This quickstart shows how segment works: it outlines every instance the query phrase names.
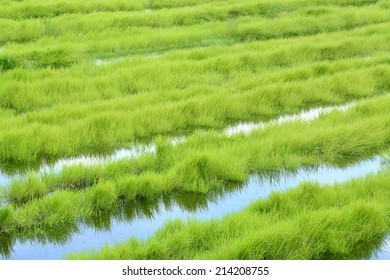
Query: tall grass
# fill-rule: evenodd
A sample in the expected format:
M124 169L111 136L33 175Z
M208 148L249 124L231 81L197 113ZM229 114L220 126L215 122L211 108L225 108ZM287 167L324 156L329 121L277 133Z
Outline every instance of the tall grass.
M95 12L98 11L126 11L150 9L158 9L174 7L189 6L210 1L198 0L185 0L180 1L176 0L162 1L152 1L148 0L134 1L129 2L117 0L113 1L97 0L86 2L81 2L73 0L64 2L59 0L57 1L44 1L40 0L36 1L29 0L31 1L22 1L25 3L7 3L7 5L2 6L0 10L0 16L7 18L18 18L16 19L28 18L51 17L63 14L74 13L78 14ZM218 0L212 1L218 3Z
M5 233L7 229L8 227L9 229L9 222L12 221L14 212L13 211L11 207L4 207L0 208L0 233Z
M37 174L31 172L26 178L18 179L13 180L13 181L9 187L9 193L7 197L9 201L17 204L20 203L24 203L35 198L41 197L47 194L47 189L45 184L41 180Z
M30 71L21 68L4 72L0 78L0 105L2 109L13 113L2 116L0 124L0 163L30 164L34 162L79 154L109 151L135 140L153 137L160 134L175 134L200 128L220 128L233 122L259 119L266 120L280 114L297 112L302 108L323 104L335 104L359 98L388 92L388 52L389 40L386 34L390 24L385 23L359 29L319 35L239 44L232 46L217 46L186 51L171 51L161 57L135 56L104 67L92 66L89 61L64 69L45 69ZM31 49L30 54L8 47L0 53L2 66L9 69L16 65L20 55L37 59L37 63L47 66L52 63L72 65L73 61L85 59L78 55L86 49L77 45L65 50L51 42L48 48ZM27 57L26 65L35 65Z

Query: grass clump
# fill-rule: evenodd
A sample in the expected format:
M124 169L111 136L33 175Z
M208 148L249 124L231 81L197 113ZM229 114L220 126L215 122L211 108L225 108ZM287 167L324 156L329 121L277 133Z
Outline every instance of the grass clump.
M24 178L13 180L7 191L6 198L11 202L17 204L25 203L30 200L39 198L47 194L48 190L47 186L42 181L40 177L35 173L30 173Z
M167 176L166 184L173 189L182 189L186 191L201 193L207 193L212 188L222 187L224 182L243 182L247 177L246 173L240 165L240 163L233 164L220 158L217 161L214 156L204 153L195 153L184 158L180 163L170 170Z
M8 231L6 230L10 227L9 224L13 222L13 218L14 212L12 208L12 207L7 206L9 207L4 207L0 208L0 233L4 233Z
M98 214L102 212L107 212L112 209L117 202L117 190L114 185L110 182L100 182L92 187L86 194L86 199L85 203L87 208L92 210L93 213Z
M262 230L253 235L241 237L231 243L229 247L223 245L221 250L204 254L199 258L220 259L307 259L311 260L318 259L350 259L359 254L361 248L375 240L379 240L387 230L387 226L385 220L383 219L384 213L383 209L374 204L370 204L359 202L349 206L338 208L299 214L290 220Z
M82 213L83 208L80 207L79 197L69 191L65 191L61 192L55 192L49 197L47 196L39 200L32 201L22 206L15 209L15 215L13 221L10 225L10 229L15 233L27 233L32 231L36 233L34 234L49 232L55 229L73 226L76 224L78 216L83 214Z

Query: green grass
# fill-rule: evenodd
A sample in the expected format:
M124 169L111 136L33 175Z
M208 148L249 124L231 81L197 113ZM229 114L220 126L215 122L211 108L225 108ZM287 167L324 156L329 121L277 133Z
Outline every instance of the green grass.
M61 228L74 223L81 219L86 219L116 210L122 202L134 203L138 198L153 199L162 195L170 195L180 193L209 193L216 189L220 189L229 184L242 184L251 173L284 169L295 169L301 166L314 166L322 163L341 164L382 152L390 146L389 133L386 132L390 116L386 109L390 105L388 96L380 96L360 103L346 113L334 112L310 123L302 122L271 126L261 130L253 131L249 136L239 135L228 137L218 132L198 132L188 137L186 142L174 147L163 139L157 139L157 153L143 156L137 158L88 167L80 165L67 167L61 173L46 173L40 179L38 174L32 173L24 178L15 180L8 189L4 190L4 195L11 203L10 207L16 212L6 229L9 233L35 229L47 230L48 225ZM74 210L64 214L69 203ZM281 133L286 137L280 138Z
M266 120L281 114L298 112L302 107L306 108L322 104L337 104L355 99L386 93L389 87L388 82L389 72L386 60L383 65L372 66L365 69L356 69L328 74L301 80L287 82L281 85L274 81L258 85L252 86L255 81L253 77L247 82L243 79L241 84L234 84L230 90L227 86L224 90L211 89L202 92L200 86L192 85L183 95L181 89L162 95L147 93L128 96L122 96L81 104L61 104L50 108L13 115L2 119L0 137L0 162L32 163L44 159L50 159L100 151L109 151L127 144L135 140L148 139L160 134L172 135L201 128L220 128L240 120ZM33 91L30 98L22 88L19 95L12 85L5 91L6 99L2 99L5 108L24 111L35 103L45 100L35 98ZM336 71L325 63L300 70L287 72L288 75L303 77L316 69L320 71ZM269 79L277 79L279 72ZM321 87L321 91L314 90Z
M145 241L134 239L111 246L106 246L99 250L67 255L68 259L342 259L365 258L371 254L372 246L378 246L386 231L390 230L388 201L390 197L389 188L389 174L388 170L379 174L337 185L321 187L315 183L303 183L299 188L280 193L273 193L268 199L257 201L241 212L227 215L223 219L204 222L193 220L185 222L177 220L168 223L151 237Z
M104 3L97 1L95 10L88 12L83 7L88 5L74 2L26 3L13 3L0 9L4 16L1 37L5 46L0 52L0 117L0 163L3 167L36 164L44 160L48 161L81 154L103 153L139 141L161 135L174 135L202 128L219 129L226 125L240 121L265 120L313 106L334 104L385 93L389 91L389 39L388 32L390 19L385 1L268 1L264 2L231 0L227 2L183 2L155 1L151 4L165 9L154 10L150 13L143 11L147 1L128 4L117 2ZM122 58L106 66L96 66L94 59L103 57ZM33 5L42 12L42 16L33 15ZM5 15L10 10L19 11L15 17ZM54 8L62 12L44 14ZM31 12L31 16L24 16L22 11Z
M77 232L79 222L105 229L124 204L133 206L126 210L130 220L138 212L149 215L139 201L155 202L162 197L192 196L199 200L214 193L224 193L242 184L252 173L283 170L323 164L342 165L377 154L387 154L390 147L389 125L390 59L390 0L227 0L148 0L124 1L26 0L22 1L0 0L0 168L8 173L26 172L2 189L0 199L9 205L0 207L0 230L3 239L11 245L0 249L8 252L16 240L42 238L51 242L65 242L71 233ZM388 175L384 174L331 189L309 184L285 194L276 194L266 201L257 202L246 210L215 222L171 222L146 242L137 240L82 257L111 258L261 258L308 259L368 257L371 244L379 240L388 229L388 208L384 199L389 194L382 186ZM346 112L333 112L314 121L269 126L246 135L225 136L222 132L227 126L243 122L264 122L313 107L345 104L355 100L356 106ZM102 155L143 142L154 142L157 146L156 154L86 166L82 164L43 174L36 171L42 163L52 163L58 159L82 155ZM186 142L175 146L170 143L171 136L187 135ZM315 203L310 204L312 198L305 194L316 193ZM350 184L368 187L353 189Z
M32 43L8 43L5 51L0 54L1 59L13 59L16 63L3 66L3 70L8 70L19 67L29 69L36 69L49 67L56 68L67 67L85 59L104 56L112 56L116 54L129 54L158 52L170 50L212 45L216 43L227 44L257 40L264 40L312 35L324 32L333 32L343 30L348 30L364 26L389 22L388 11L377 7L369 8L360 8L350 7L346 8L334 9L333 12L313 16L299 13L292 14L285 18L270 19L253 16L245 16L235 21L215 21L185 26L173 26L169 28L144 26L136 27L129 27L124 30L120 28L105 29L99 32L95 31L84 33L77 33L67 32L62 36L57 37L36 35L36 40L32 40L35 36L30 34L25 37L31 37ZM32 28L36 32L37 27ZM5 38L10 37L4 34Z
M315 6L309 1L241 1L232 0L232 1L219 2L217 6L215 2L200 4L193 6L170 9L156 10L146 13L142 11L131 12L117 11L114 13L110 12L95 12L88 14L75 14L71 13L60 16L45 18L35 18L23 20L8 19L4 19L0 22L4 28L1 33L2 43L7 42L27 42L45 37L59 37L69 34L86 34L94 32L113 31L127 31L134 27L144 27L163 28L179 26L188 26L210 22L222 22L233 21L242 17L251 17L255 16L265 20L271 20L279 18L290 18L297 15L306 16L320 16L342 11L360 11L362 7L356 6L343 6L346 1L335 1L332 6L329 1L323 1ZM364 9L371 9L372 12L384 10L380 5L371 5L366 1ZM350 22L353 23L353 18L349 18ZM332 26L328 22L327 27ZM277 24L274 29L278 29ZM369 13L367 10L365 14Z
M114 1L96 0L89 2L81 2L74 0L64 2L60 0L56 1L54 0L48 1L36 0L23 1L23 3L18 3L18 1L13 1L3 0L8 5L4 5L0 11L0 16L7 18L15 18L19 19L28 18L53 17L63 14L72 14L70 13L81 14L99 11L107 11L111 12L120 11L128 11L150 9L158 9L191 6L201 3L210 2L203 0L169 0L159 1L149 0L125 1L118 0ZM214 0L213 2L218 3L218 0Z
M17 179L13 181L9 187L9 193L7 196L8 200L16 204L26 202L35 198L38 198L42 196L47 194L47 190L45 184L41 180L37 174L31 173L25 178L19 180Z

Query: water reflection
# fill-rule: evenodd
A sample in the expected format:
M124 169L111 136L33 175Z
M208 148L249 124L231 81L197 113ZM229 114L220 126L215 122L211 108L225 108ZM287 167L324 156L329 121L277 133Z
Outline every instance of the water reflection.
M69 225L65 228L61 228L49 229L42 231L22 231L15 235L11 235L5 232L1 232L0 237L0 259L14 259L13 255L18 253L17 248L21 246L30 246L34 244L40 244L37 247L38 250L43 250L47 246L55 246L60 248L68 244L71 239L71 235L76 235L80 233L78 225ZM45 259L45 258L40 251L36 251L34 255L36 259Z
M98 249L104 245L127 240L132 236L141 239L148 238L166 222L171 219L182 219L195 218L199 220L209 220L213 218L220 218L229 213L241 210L253 201L266 197L273 191L279 191L294 187L304 181L317 181L323 184L331 184L345 181L379 171L385 162L378 156L371 159L343 167L335 167L323 166L309 169L301 168L293 172L281 172L265 173L251 176L244 185L228 185L223 188L216 189L207 194L189 193L185 192L159 196L152 199L139 198L132 201L120 201L117 206L108 213L104 213L81 221L76 225L68 225L64 228L52 230L48 232L21 232L16 236L1 235L0 253L4 259L61 259L65 253L76 252L84 250ZM378 237L378 239L363 246L350 258L390 258L388 245L384 246L382 242L383 237Z
M229 136L240 133L248 134L249 133L256 129L261 129L268 125L281 125L287 123L299 121L311 121L319 118L321 115L330 113L333 111L337 111L344 112L352 108L356 104L352 102L344 105L336 106L318 107L304 110L296 114L288 115L283 115L274 120L267 122L256 122L258 123L250 122L240 123L233 126L226 127L225 133Z
M17 234L12 236L2 232L0 239L0 259L58 259L62 257L64 249L71 248L77 251L83 248L91 248L102 246L106 242L111 243L117 240L124 240L131 235L133 227L142 232L144 226L148 227L149 222L152 225L143 237L150 235L157 229L155 220L159 220L158 225L162 225L166 218L166 214L170 212L169 217L174 218L188 214L204 211L209 207L210 203L215 203L219 199L244 186L233 185L227 186L223 189L215 190L208 194L186 193L178 193L171 195L163 195L150 199L140 198L130 201L120 201L110 212L100 213L78 222L77 224L66 224L66 226L59 228L52 228L33 231L26 231L22 229Z
M383 240L381 244L374 250L371 256L371 259L376 260L390 260L390 234L387 234L387 235Z

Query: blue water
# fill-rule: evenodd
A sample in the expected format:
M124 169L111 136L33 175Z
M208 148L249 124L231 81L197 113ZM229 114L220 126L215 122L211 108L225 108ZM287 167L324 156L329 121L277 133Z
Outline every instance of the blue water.
M101 248L105 244L111 245L117 242L128 240L132 236L141 239L149 237L166 222L171 219L182 219L195 218L199 220L208 220L212 218L221 218L229 213L241 210L254 201L268 196L272 191L280 191L295 187L305 181L317 181L323 184L341 183L352 179L362 177L381 170L381 160L379 156L374 158L341 168L337 167L321 166L315 169L308 169L302 168L293 173L286 173L253 175L242 187L223 192L212 199L202 199L196 203L189 202L179 203L185 198L173 200L168 202L162 199L152 205L148 205L130 210L129 218L122 214L107 218L100 230L95 226L82 224L75 233L70 232L65 234L65 238L57 243L53 242L45 242L41 240L27 241L16 240L10 243L11 254L2 258L11 259L61 259L67 253ZM371 259L390 259L389 241L383 243L381 249L373 252Z

